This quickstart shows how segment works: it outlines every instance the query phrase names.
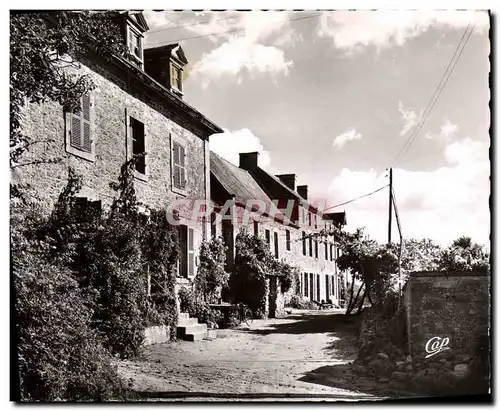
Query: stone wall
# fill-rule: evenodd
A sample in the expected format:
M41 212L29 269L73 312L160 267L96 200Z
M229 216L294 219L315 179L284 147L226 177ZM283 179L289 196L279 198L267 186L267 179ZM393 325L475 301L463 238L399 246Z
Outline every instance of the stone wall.
M411 356L416 359L427 356L426 344L433 337L448 338L449 342L446 347L452 353L467 356L474 356L481 337L488 337L489 313L489 276L471 273L416 272L411 274L405 293L405 299L408 325L409 349ZM429 359L439 359L439 353Z
M68 152L65 145L66 127L64 110L58 103L28 104L23 111L23 132L36 142L24 156L23 163L39 160L61 159L57 164L27 165L16 169L11 175L13 182L30 185L30 191L41 199L43 208L48 212L67 182L68 167L72 167L82 177L83 188L79 194L92 200L101 200L104 208L109 208L115 194L108 184L117 181L121 167L130 156L127 150L127 122L127 114L145 123L147 181L136 177L135 184L138 201L154 208L166 208L177 199L203 199L210 198L209 180L207 174L209 159L208 143L193 131L191 125L147 97L140 84L128 85L102 67L84 59L75 74L89 76L96 88L90 93L92 98L91 119L91 136L95 143L95 160L91 161ZM172 188L171 175L171 138L180 141L186 146L186 189L184 193L175 192ZM200 245L203 238L204 224L200 222L189 224L183 218L181 209L181 223L186 223L194 229L195 273L197 269Z

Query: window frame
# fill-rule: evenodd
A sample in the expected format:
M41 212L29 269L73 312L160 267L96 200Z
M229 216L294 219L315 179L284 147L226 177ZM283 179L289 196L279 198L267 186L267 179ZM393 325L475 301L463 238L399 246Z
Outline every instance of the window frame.
M170 63L170 84L171 88L180 93L183 94L183 71L182 67L171 60ZM173 71L175 70L177 74L178 72L179 84L176 84L174 81ZM177 86L180 85L180 87Z
M91 162L95 162L96 158L95 153L96 140L95 125L95 114L94 93L86 93L89 97L90 102L89 111L89 132L91 143L91 150L88 152L71 145L71 132L73 115L76 114L69 111L64 111L65 133L65 151L68 153ZM80 104L82 104L83 95L80 99ZM82 110L78 113L81 114Z
M149 169L148 160L149 156L148 152L149 148L149 139L147 125L142 116L135 110L129 107L127 107L125 111L126 119L126 161L129 161L133 156L133 136L131 132L131 123L130 119L132 118L136 121L143 123L144 133L144 152L146 153L144 159L145 164L145 168L144 173L142 173L136 169L134 169L134 177L139 180L146 182L148 182L149 176Z
M285 229L286 243L286 248L285 246L286 251L291 251L291 233L289 229Z
M279 236L278 232L274 231L273 235L273 239L274 245L273 243L274 248L274 252L275 258L279 259Z
M170 132L170 181L171 191L175 193L183 196L187 195L189 183L188 172L188 158L189 160L188 152L188 148L187 144L185 140L177 136ZM175 167L174 160L174 143L178 144L184 148L184 173L185 183L184 188L180 188L175 186L174 181L174 171Z
M126 37L127 45L128 56L133 58L132 59L142 70L144 67L144 36L134 27L130 24L127 24L127 39ZM131 35L134 35L138 40L140 51L140 56L137 56L134 52L130 50L130 43Z

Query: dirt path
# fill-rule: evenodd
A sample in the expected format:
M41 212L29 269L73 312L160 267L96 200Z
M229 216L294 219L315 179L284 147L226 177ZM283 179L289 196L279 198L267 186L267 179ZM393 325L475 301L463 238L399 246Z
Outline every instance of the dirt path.
M343 399L367 397L360 392L315 383L305 377L321 367L345 364L355 359L355 340L356 326L355 319L347 319L339 312L296 312L284 319L255 320L250 329L246 328L227 330L218 330L218 338L212 341L202 341L193 343L181 341L147 347L142 358L120 363L120 371L126 377L133 379L135 391L149 392L152 397L204 397L218 398L236 395L247 399L267 397L287 396L291 399L311 396Z

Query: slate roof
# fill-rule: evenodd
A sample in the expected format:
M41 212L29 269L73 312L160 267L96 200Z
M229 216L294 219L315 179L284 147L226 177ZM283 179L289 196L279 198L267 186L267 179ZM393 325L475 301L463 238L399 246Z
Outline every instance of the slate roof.
M333 221L335 225L340 225L342 226L346 224L346 213L344 212L333 212L331 213L325 213L324 215L324 219Z
M232 164L212 151L210 153L210 170L228 193L235 196L235 201L245 202L249 200L260 200L265 201L267 205L271 200L258 184L248 172Z

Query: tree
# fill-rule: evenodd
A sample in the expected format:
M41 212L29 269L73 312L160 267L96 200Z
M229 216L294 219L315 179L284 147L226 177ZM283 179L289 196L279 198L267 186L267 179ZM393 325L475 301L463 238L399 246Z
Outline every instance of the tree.
M350 299L346 313L350 314L359 303L359 313L366 297L371 303L376 307L383 306L391 289L391 282L397 269L397 261L396 250L393 245L379 245L376 241L365 236L362 229L358 229L355 233L337 232L337 246L342 250L342 254L337 260L337 264L340 270L347 270L351 272L352 276L350 295ZM361 285L356 296L354 296L354 285L356 281L361 282ZM363 292L358 301L358 297L363 289Z
M79 98L94 87L89 76L71 74L67 69L80 67L74 57L89 50L106 58L116 55L121 55L125 50L125 43L119 27L114 21L115 12L84 12L50 12L44 13L12 12L10 18L10 112L11 118L10 141L10 167L16 168L26 164L22 162L22 155L34 144L38 143L22 132L22 109L28 103L58 102L67 111L79 109ZM27 163L36 164L44 162L58 162L57 158L43 160L39 159Z
M443 251L439 263L439 269L443 271L468 271L489 272L490 270L489 254L485 251L483 246L473 242L470 237L463 236L453 241L452 245Z

